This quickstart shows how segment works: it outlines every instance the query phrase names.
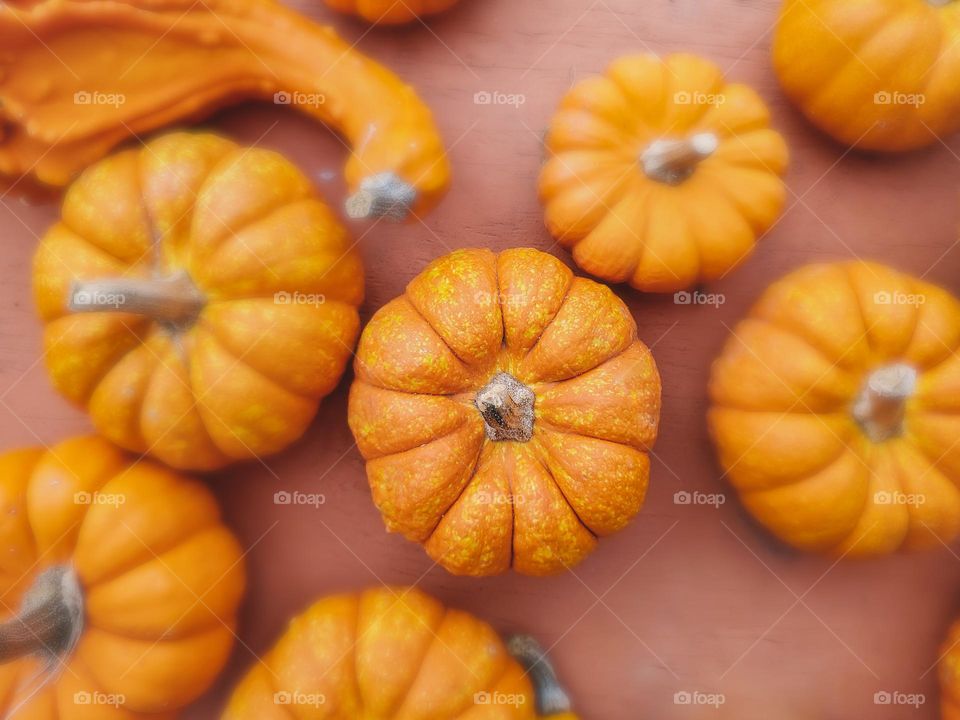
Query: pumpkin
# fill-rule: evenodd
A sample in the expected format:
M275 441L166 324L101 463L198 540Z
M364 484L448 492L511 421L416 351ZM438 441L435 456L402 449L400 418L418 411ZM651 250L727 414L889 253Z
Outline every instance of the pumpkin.
M618 532L641 509L648 481L650 449L656 437L660 403L660 381L652 355L637 337L637 327L626 306L607 286L575 276L556 257L531 249L512 249L497 255L488 250L459 250L432 262L406 287L406 293L380 308L363 331L355 360L356 378L349 397L348 421L364 459L373 497L388 529L424 545L429 556L455 574L492 575L512 568L530 576L555 573L577 564L594 549L598 537Z
M0 543L4 549L2 578L3 616L0 628L0 708L3 717L42 720L105 720L168 719L206 690L223 667L233 645L236 613L245 585L242 551L232 533L222 524L215 499L203 485L148 460L131 458L102 439L82 436L45 449L26 449L0 454Z
M938 665L941 694L941 720L960 720L960 622L955 621L949 628L948 635L941 648Z
M465 612L449 609L417 589L384 587L363 592L322 598L293 620L275 646L240 681L221 720L285 720L291 716L317 718L431 718L435 720L530 719L577 720L570 710L570 703L542 649L528 636L515 636L506 645L489 625Z
M394 25L409 23L423 17L441 13L456 4L459 0L325 0L327 5L337 11L358 16L364 20L373 24Z
M279 154L263 149L242 147L212 134L176 133L107 158L87 170L66 193L60 221L44 236L33 261L35 298L44 323L45 362L56 389L87 411L101 434L128 450L151 454L175 468L213 470L234 461L275 453L299 438L314 417L320 400L338 384L359 331L358 307L363 297L362 265L349 237L300 171Z
M789 157L784 139L771 128L768 107L747 85L726 82L716 65L693 55L677 54L661 58L651 55L622 57L611 64L604 74L579 81L564 97L546 135L547 159L539 177L539 194L549 232L572 252L574 261L587 272L610 282L625 282L642 291L672 292L724 276L750 253L757 240L777 219L784 204L785 188L781 178Z
M29 176L48 185L62 186L120 142L167 125L207 117L223 106L250 99L265 100L297 109L342 133L352 149L344 172L351 195L346 208L352 217L385 216L400 218L429 211L449 186L449 161L429 110L406 83L338 37L331 28L321 27L273 0L114 0L92 3L85 0L40 0L19 8L0 3L0 132L0 174L14 178Z
M736 326L711 372L709 426L724 471L750 512L781 540L803 550L858 556L939 546L960 534L960 373L960 302L943 289L875 263L857 261L814 265L797 270L769 287L743 321Z
M960 128L960 49L955 41L960 29L960 6L947 0L869 0L853 3L842 0L785 0L773 41L773 63L784 91L812 123L843 144L875 151L903 151L935 143Z

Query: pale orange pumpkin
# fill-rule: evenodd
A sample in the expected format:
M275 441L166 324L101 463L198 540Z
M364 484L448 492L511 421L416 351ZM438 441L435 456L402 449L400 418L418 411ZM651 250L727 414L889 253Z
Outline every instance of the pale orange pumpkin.
M781 540L800 549L846 555L870 555L906 549L938 547L960 535L960 306L960 302L943 289L878 264L860 261L809 266L792 273L770 286L744 320L737 325L713 368L710 381L709 425L725 474L750 512Z
M45 362L56 389L87 410L100 433L126 449L150 454L177 468L206 470L277 452L301 436L313 418L321 399L337 385L359 332L358 306L363 298L362 263L349 237L302 173L281 155L264 149L244 148L216 135L179 133L161 137L142 148L113 155L87 170L67 192L60 221L43 238L34 261L34 293L44 323Z
M0 545L4 548L0 582L4 615L0 628L0 710L4 717L37 720L168 720L207 689L222 668L233 646L236 612L246 583L241 549L232 533L222 524L215 499L203 485L152 462L131 458L100 438L76 438L47 449L36 448L0 454Z
M947 0L865 0L853 3L846 0L785 0L773 41L773 63L784 91L811 122L842 143L876 151L902 151L936 143L960 128L960 4Z
M355 15L368 22L380 25L395 25L414 22L418 19L441 13L456 4L459 0L324 0L328 6L340 12Z
M643 291L671 292L722 277L748 256L758 239L777 219L785 200L784 172L789 158L785 141L770 125L769 111L759 96L745 84L727 83L718 67L693 55L678 54L660 58L650 55L624 57L613 62L603 75L590 77L577 83L564 97L545 138L548 157L538 180L547 228L560 243L571 250L576 263L586 271L610 282L626 282Z
M292 716L307 718L350 718L460 720L577 720L543 649L529 636L514 636L506 645L489 625L465 612L449 609L417 589L384 587L360 593L325 597L293 619L278 643L254 666L236 688L221 720L286 720Z
M626 306L607 286L576 277L558 259L533 249L512 249L496 255L488 250L458 250L433 262L408 284L405 294L381 307L364 330L357 351L348 420L366 464L371 491L388 529L424 545L430 556L455 574L488 575L513 569L529 575L556 573L576 564L594 549L598 537L620 531L642 507L649 475L649 451L656 437L660 404L660 381L652 355L637 337L637 327Z

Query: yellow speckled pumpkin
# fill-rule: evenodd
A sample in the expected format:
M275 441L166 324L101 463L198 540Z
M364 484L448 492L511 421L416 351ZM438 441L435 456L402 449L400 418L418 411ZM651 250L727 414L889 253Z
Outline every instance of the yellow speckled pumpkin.
M784 90L810 121L842 143L876 151L901 151L932 144L960 128L960 3L943 0L785 0L773 42L773 63Z
M437 14L446 10L456 4L459 0L324 0L328 6L338 11L355 15L372 24L395 25L413 22L419 18Z
M532 249L512 249L496 255L488 250L459 250L435 261L409 283L405 294L379 309L362 334L355 363L356 379L350 394L349 423L365 460L373 497L389 529L424 545L430 556L455 574L488 575L513 569L531 575L554 573L579 563L594 547L598 537L619 531L641 509L648 480L648 451L656 438L660 401L660 381L651 353L637 337L636 325L625 305L604 285L576 277L556 258Z
M544 652L529 636L514 636L506 645L489 625L467 613L443 607L438 601L413 588L383 588L356 594L324 597L294 619L276 645L254 666L234 691L222 720L287 720L291 718L427 718L434 720L577 720Z
M246 583L242 552L232 533L222 523L215 499L203 485L148 460L133 459L100 438L73 438L47 450L36 448L0 454L0 546L3 550L0 589L4 601L0 628L0 715L11 720L169 720L208 688L225 663L233 644L236 612Z
M575 261L583 270L611 282L626 282L643 291L671 292L724 276L750 253L759 235L766 231L780 214L786 193L781 179L789 156L783 138L769 127L769 110L757 94L745 85L726 82L717 66L694 55L678 54L661 58L650 55L624 57L614 61L604 74L580 81L567 93L551 123L546 142L548 157L538 183L548 229L573 255Z
M307 178L282 156L264 149L242 148L219 136L180 133L162 137L143 147L107 158L86 171L67 192L60 221L44 237L34 261L35 296L45 327L45 361L56 388L72 401L86 408L99 432L126 449L150 453L173 467L204 470L278 451L300 437L315 415L320 400L336 386L360 329L357 308L363 297L362 264L344 230L315 192Z
M807 266L774 283L736 328L713 367L710 383L709 425L724 471L750 512L782 540L801 549L853 555L889 553L901 548L937 547L960 534L960 312L960 302L944 290L877 264L864 261Z

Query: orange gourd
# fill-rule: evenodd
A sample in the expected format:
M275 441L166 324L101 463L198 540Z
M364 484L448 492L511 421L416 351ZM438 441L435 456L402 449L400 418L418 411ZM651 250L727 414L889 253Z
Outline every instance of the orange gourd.
M244 148L216 135L179 133L164 136L141 148L113 155L87 170L67 192L60 221L44 236L34 259L34 295L44 323L45 364L58 391L89 412L99 432L125 449L151 454L176 468L210 470L240 460L275 453L299 438L314 417L320 400L337 385L359 332L358 308L363 296L362 263L349 237L300 171L281 155L264 149Z
M547 228L560 243L571 250L576 263L586 271L610 282L625 282L642 291L672 292L724 276L750 253L756 241L776 220L784 204L785 188L781 178L789 157L784 139L769 127L770 113L761 98L746 85L726 82L717 66L692 55L678 54L660 58L650 55L624 57L614 61L603 75L590 77L576 84L564 97L547 133L547 158L538 182Z
M406 293L378 310L365 329L358 346L347 417L365 463L373 497L389 529L423 545L434 560L456 574L489 575L513 569L532 576L555 573L577 564L594 549L598 538L621 530L642 507L649 475L649 451L657 434L661 387L653 357L637 336L636 325L625 304L606 286L575 276L558 259L533 249L512 249L496 255L488 250L459 250L434 261L407 285Z
M102 439L74 438L47 450L36 448L0 454L0 543L4 550L2 582L4 617L0 627L0 712L4 717L43 720L172 720L178 710L205 692L224 665L233 645L236 613L245 586L243 555L235 537L222 523L214 496L201 484L147 460L129 457Z
M328 6L340 12L356 15L366 21L374 24L391 25L410 23L420 18L441 13L456 4L459 0L324 0Z
M810 266L794 272L770 286L747 316L735 329L711 371L709 425L725 473L748 510L781 540L800 549L855 556L938 546L960 535L960 351L960 303L945 290L873 262L848 262Z
M528 636L514 636L506 645L489 625L465 612L449 609L417 589L384 587L359 593L322 598L293 620L275 646L240 680L221 720L285 720L290 717L331 718L398 718L531 720L537 718L577 720L570 710L570 703L542 649Z
M936 143L960 128L960 4L947 0L866 0L852 4L847 0L785 0L773 41L773 63L784 91L812 123L842 143L873 151L902 151Z
M0 175L16 178L27 175L49 185L63 185L122 141L171 124L206 117L221 107L249 99L267 100L302 111L343 134L352 149L344 173L352 195L346 206L353 217L388 216L399 218L429 211L449 186L450 165L430 112L410 86L339 38L331 28L321 27L273 0L41 0L22 6L0 5Z

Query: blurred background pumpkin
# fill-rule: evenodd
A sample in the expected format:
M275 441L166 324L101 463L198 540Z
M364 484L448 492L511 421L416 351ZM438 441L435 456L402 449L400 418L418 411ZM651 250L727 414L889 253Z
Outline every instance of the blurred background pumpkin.
M428 17L444 11L456 4L459 0L324 0L328 6L340 12L351 14L373 24L394 25L416 22L419 18Z

